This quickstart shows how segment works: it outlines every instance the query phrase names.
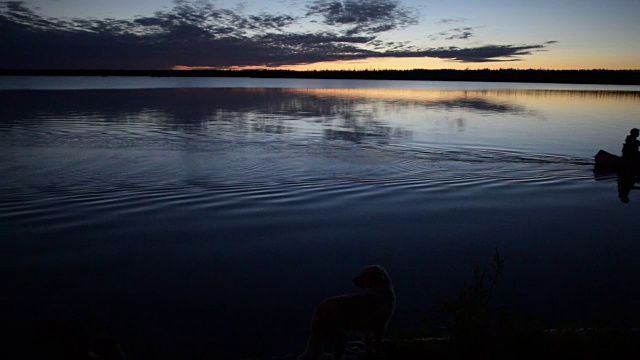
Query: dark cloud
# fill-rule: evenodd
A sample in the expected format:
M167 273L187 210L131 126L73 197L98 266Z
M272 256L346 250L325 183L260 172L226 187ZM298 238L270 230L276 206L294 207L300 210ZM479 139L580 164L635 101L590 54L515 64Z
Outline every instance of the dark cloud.
M315 0L306 7L307 14L299 16L264 13L247 15L238 10L222 9L207 1L190 2L182 0L175 2L171 9L156 12L152 15L127 20L106 18L100 19L58 18L45 17L30 9L21 1L0 1L0 68L165 69L177 66L202 67L265 66L293 65L338 60L352 60L380 57L432 57L463 62L514 61L556 42L549 41L541 45L489 45L473 48L423 48L404 42L388 42L377 38L384 32L414 24L417 20L396 0L344 1ZM294 31L307 21L319 18L323 21L324 29L316 31ZM457 39L466 39L472 36L473 29L461 27L449 31L447 36Z
M469 27L465 27L467 28L456 28L451 30L452 34L445 39L451 40L454 39L467 39L473 36L473 31L472 33L473 28Z
M447 24L458 23L462 23L467 21L467 18L444 18L446 19L441 19L441 20L436 23L438 24Z
M465 40L471 38L474 34L473 32L474 28L470 27L461 27L452 29L446 31L439 32L439 33L428 36L429 39L434 40L440 39L451 40Z
M473 48L462 48L454 47L431 49L420 52L421 56L438 58L461 62L470 63L495 62L514 61L520 61L520 56L531 55L533 52L543 50L545 45L486 45Z
M323 18L323 22L328 25L335 26L346 26L350 28L346 32L350 34L367 33L379 33L411 25L417 24L417 19L415 12L401 5L399 1L395 0L345 0L341 1L331 0L314 0L308 7L307 16L319 15Z
M292 24L297 20L296 18L288 15L281 15L261 14L259 15L253 15L249 16L249 21L246 26L248 28L253 30L260 29L272 29L277 30Z
M372 41L374 37L351 36L328 33L298 34L267 34L253 38L251 43L263 50L256 54L261 61L257 64L268 66L276 66L284 64L302 64L322 61L349 60L362 59L371 56L378 56L377 52L362 49L358 46Z

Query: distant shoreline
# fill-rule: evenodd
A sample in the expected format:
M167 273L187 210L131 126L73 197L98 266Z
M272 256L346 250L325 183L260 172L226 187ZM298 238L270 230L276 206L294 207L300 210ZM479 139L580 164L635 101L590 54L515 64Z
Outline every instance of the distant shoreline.
M491 70L487 69L479 70L428 70L424 69L406 70L331 70L309 71L275 70L93 70L71 69L0 69L0 76L128 76L151 77L240 77L263 78L338 79L387 80L440 81L499 82L546 83L621 85L640 85L640 70L537 70L533 69L527 70L507 69Z

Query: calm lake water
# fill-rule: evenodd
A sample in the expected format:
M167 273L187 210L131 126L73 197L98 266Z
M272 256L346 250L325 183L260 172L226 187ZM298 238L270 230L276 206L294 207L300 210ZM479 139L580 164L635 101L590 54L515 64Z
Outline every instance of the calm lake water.
M393 335L422 330L421 315L434 312L443 301L456 298L463 284L472 280L473 270L498 249L507 265L495 291L496 305L511 311L534 314L549 327L568 325L592 326L603 319L640 326L640 236L640 191L631 190L628 204L619 200L616 176L593 177L593 157L600 148L617 154L630 127L640 127L640 87L533 84L323 80L134 78L30 78L0 77L0 235L3 255L2 273L7 303L3 308L3 322L18 335L35 324L51 321L99 330L118 338L129 358L248 358L302 352L313 307L324 297L356 291L350 280L365 264L384 264L394 283L399 301L388 331Z

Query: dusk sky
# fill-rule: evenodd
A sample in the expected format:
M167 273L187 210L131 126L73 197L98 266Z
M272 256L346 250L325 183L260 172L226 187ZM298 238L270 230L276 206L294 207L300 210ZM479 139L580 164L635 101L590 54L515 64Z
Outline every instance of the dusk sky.
M245 1L129 0L39 0L9 1L0 0L0 68L116 69L226 68L265 67L295 69L458 69L497 68L572 69L640 69L640 0L489 0L467 1L439 0L249 0Z

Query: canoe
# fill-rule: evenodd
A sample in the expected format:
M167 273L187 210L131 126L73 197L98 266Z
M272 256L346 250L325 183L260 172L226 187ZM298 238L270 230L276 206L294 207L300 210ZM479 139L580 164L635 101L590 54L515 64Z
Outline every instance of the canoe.
M601 168L617 168L621 166L622 161L621 157L610 153L603 150L599 150L594 158L596 168L600 167Z
M604 174L622 172L629 172L636 173L638 170L638 165L634 166L626 162L619 156L615 155L603 150L599 150L594 158L595 162L594 172L600 174Z

